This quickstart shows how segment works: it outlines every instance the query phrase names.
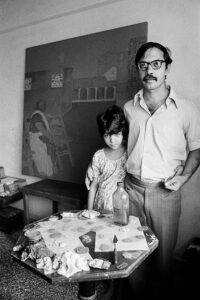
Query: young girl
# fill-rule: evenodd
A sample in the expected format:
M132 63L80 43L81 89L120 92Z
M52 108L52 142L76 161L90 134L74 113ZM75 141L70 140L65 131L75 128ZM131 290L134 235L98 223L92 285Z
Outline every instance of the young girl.
M86 185L89 190L88 197L88 210L96 209L113 211L112 195L117 187L117 182L123 182L125 175L125 164L127 159L126 148L126 141L128 134L128 125L124 115L123 110L119 106L113 105L104 112L98 115L97 118L98 129L100 134L103 138L105 143L105 147L99 150L93 155L93 159L88 168L86 176Z

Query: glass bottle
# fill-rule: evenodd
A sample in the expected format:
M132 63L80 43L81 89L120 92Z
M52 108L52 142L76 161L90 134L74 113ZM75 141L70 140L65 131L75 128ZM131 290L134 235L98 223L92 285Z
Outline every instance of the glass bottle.
M119 225L127 225L129 221L129 197L127 192L125 191L123 182L118 182L116 191L113 194L113 215L114 223L118 224Z

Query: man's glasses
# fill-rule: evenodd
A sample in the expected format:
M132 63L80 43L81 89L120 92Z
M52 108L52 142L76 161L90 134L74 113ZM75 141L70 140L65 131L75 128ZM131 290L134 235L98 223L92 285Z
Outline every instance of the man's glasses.
M148 62L142 61L138 62L138 66L139 70L145 71L146 70L147 70L149 65L151 65L151 68L155 70L157 70L161 68L163 62L164 64L165 60L153 60L155 61Z

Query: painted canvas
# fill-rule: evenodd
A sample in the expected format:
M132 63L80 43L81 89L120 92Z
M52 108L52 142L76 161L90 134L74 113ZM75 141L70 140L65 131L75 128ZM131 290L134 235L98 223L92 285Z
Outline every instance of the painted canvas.
M72 182L83 183L86 170L94 152L104 146L97 130L96 115L115 103L121 107L141 88L134 63L134 59L137 50L147 39L147 22L123 27L37 46L26 49L25 77L24 88L24 107L23 140L22 173L26 175Z

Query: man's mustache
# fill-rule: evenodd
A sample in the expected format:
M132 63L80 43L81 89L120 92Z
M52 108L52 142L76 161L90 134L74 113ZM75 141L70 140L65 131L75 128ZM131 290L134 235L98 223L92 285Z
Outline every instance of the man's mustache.
M152 80L158 81L157 80L157 78L152 75L146 75L143 79L143 81Z

